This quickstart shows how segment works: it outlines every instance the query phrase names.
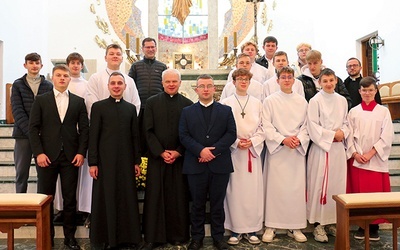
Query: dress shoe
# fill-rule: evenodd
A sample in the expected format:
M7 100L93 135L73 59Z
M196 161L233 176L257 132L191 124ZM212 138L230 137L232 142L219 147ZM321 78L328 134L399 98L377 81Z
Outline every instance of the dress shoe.
M89 213L84 222L84 227L86 228L90 228L91 218Z
M77 242L75 238L65 238L64 241L64 245L68 247L68 249L79 250L80 248L80 247Z
M188 246L187 249L190 250L198 250L203 247L203 241L201 240L192 240Z
M219 250L226 250L231 249L229 245L223 240L218 240L220 241L214 240L213 245Z

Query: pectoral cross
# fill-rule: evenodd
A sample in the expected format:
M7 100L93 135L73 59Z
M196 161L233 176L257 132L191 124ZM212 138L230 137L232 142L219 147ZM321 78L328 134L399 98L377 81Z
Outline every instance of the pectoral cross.
M242 118L244 119L244 117L246 113L243 111L241 113Z

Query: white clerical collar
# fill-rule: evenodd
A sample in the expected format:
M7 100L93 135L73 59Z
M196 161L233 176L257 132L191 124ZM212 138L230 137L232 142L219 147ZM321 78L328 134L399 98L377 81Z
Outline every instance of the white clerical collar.
M206 104L200 101L199 100L200 105L205 106L203 107L208 107L212 105L214 101L213 99L212 101Z

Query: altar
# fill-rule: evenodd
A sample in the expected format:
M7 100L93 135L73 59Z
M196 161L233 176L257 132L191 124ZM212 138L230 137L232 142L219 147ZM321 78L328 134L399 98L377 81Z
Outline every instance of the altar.
M217 101L219 100L223 89L226 83L227 79L230 69L214 69L192 70L186 70L180 69L181 77L182 82L179 91L179 93L190 99L194 102L198 102L198 96L195 91L197 77L202 74L208 74L212 76L214 80L215 88L216 86L216 91L213 98Z

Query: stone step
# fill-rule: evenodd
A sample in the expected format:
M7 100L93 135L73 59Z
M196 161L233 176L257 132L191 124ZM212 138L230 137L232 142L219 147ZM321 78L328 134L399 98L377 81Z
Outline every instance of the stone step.
M0 136L11 136L12 134L13 129L13 125L8 125L9 124L5 125L0 125Z
M14 138L7 136L0 136L0 143L1 147L14 148L15 140Z

